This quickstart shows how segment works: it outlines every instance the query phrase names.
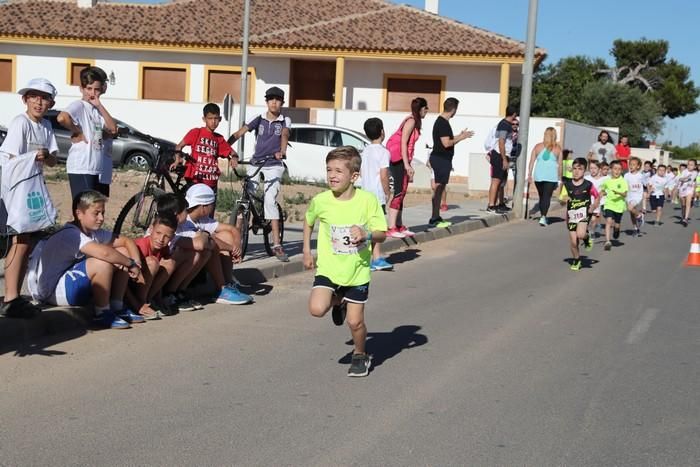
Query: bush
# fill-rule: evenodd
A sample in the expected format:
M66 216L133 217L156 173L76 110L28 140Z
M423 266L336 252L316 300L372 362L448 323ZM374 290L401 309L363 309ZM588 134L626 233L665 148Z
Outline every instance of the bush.
M226 188L219 188L217 192L217 211L223 211L230 212L234 207L237 200L240 199L240 193L239 191Z

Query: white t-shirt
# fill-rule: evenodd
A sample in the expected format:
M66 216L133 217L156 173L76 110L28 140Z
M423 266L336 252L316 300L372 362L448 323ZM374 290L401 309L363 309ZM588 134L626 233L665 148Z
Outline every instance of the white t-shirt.
M25 112L16 116L9 124L6 137L3 143L0 147L0 152L4 153L6 158L16 157L29 154L34 157L39 149L46 148L51 153L57 152L58 148L53 130L49 121L45 119L41 119L39 123L32 121Z
M649 180L648 184L652 185L651 196L658 197L665 195L665 190L669 185L669 181L667 176L662 177L656 174L651 176Z
M59 281L63 274L75 264L83 260L87 256L80 251L84 246L92 242L107 244L111 243L112 233L101 229L90 234L85 234L75 225L71 223L66 223L63 228L48 238L45 242L32 253L32 257L39 254L38 261L30 261L30 266L34 266L34 270L37 275L37 284L38 294L37 299L45 301L52 297Z
M671 172L670 172L666 174L667 184L667 188L670 190L674 188L675 188L677 181L677 176L675 175Z
M593 153L593 157L599 161L604 161L608 163L612 162L614 156L616 152L615 146L612 143L608 142L604 145L598 141L591 146L590 152Z
M590 181L594 186L597 192L600 193L602 184L606 180L610 178L610 176L602 176L595 178L590 174L585 176L585 179ZM604 204L605 196L602 196L600 202L598 206L594 212L597 214L599 213L601 208Z
M628 192L626 197L628 201L638 201L643 198L644 174L640 171L635 173L629 172L624 175L624 178L628 185Z
M682 173L679 178L679 192L680 196L684 197L690 195L693 191L695 187L696 179L698 175L698 171L696 170L691 171L686 168Z
M376 195L381 206L386 204L386 196L382 184L380 174L380 170L384 168L388 169L390 162L390 153L382 144L370 144L362 151L361 178L361 188Z
M205 217L195 221L191 219L188 214L187 220L178 226L176 230L174 239L171 243L171 249L173 249L179 237L193 238L197 232L204 231L208 232L212 236L219 226L219 222L210 217Z
M97 108L88 102L81 99L70 104L65 110L71 117L74 123L80 127L87 142L83 141L71 144L66 164L66 169L69 174L81 174L100 175L103 164L103 142L102 133L104 126L104 119Z

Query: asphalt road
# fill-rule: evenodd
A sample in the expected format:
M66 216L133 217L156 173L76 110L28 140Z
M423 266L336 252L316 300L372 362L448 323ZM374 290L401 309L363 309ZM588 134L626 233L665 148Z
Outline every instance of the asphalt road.
M647 227L644 238L622 237L623 246L604 253L600 242L589 255L593 263L578 272L569 271L567 237L562 222L543 228L532 222L520 222L434 242L398 255L397 272L377 273L371 287L367 316L375 368L367 379L348 379L349 333L327 319L312 319L305 310L311 275L302 274L280 280L252 306L226 308L222 306L142 325L129 331L99 331L74 339L69 336L0 356L0 465L445 465L700 466L700 358L700 268L682 268L697 221L687 229L672 223Z

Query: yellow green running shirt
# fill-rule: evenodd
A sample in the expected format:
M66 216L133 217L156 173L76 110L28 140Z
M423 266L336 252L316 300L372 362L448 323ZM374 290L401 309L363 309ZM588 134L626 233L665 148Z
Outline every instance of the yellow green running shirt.
M365 242L354 246L349 240L350 230L353 225L359 225L369 232L387 230L387 224L381 207L375 195L357 188L351 200L337 200L330 190L320 193L313 198L307 210L305 218L308 225L312 226L319 219L319 230L317 242L317 275L325 276L338 286L351 286L367 284L370 280L371 246Z
M604 209L619 213L626 211L626 195L621 196L613 192L612 190L626 194L629 189L627 183L624 178L621 176L617 178L610 178L604 181L601 186L601 190L604 191L606 196L605 201Z

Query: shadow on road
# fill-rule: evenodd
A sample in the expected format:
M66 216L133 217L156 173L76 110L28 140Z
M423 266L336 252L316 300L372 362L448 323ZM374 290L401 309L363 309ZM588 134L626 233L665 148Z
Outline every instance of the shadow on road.
M408 249L392 253L386 259L392 264L400 264L414 260L421 256L420 254L421 250L413 248Z
M410 349L424 345L428 342L428 338L423 334L417 333L422 327L414 325L405 325L396 327L392 332L369 332L367 337L366 346L366 352L372 355L372 368L378 367L385 361L394 357L404 350ZM351 363L352 351L340 358L338 362L342 364L347 364ZM345 343L353 346L352 339Z

